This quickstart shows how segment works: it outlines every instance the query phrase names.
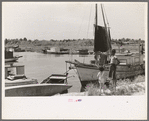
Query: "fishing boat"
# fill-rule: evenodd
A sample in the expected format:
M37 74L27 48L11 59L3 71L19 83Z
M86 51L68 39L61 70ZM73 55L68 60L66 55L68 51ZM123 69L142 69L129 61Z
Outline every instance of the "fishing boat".
M24 65L15 65L12 62L6 65L5 66L5 96L50 96L54 95L58 93L63 94L63 93L67 93L69 88L73 86L66 83L67 77L67 75L57 75L59 74L52 75L40 83L38 83L37 79L35 79L27 78L24 73Z
M41 50L44 52L42 53L49 54L69 54L69 49L60 48L56 47L53 47L49 49L45 49Z
M19 65L14 63L16 62L8 62L10 63L5 63L5 87L14 86L23 85L32 84L36 84L39 82L35 79L27 78L25 75L25 71L24 67L25 69L24 65Z
M23 56L16 56L12 58L9 58L5 59L5 63L10 62L15 62L20 58Z
M89 54L88 49L80 49L82 50L78 50L80 55L88 55Z
M17 62L8 62L10 63L5 63L5 96L9 97L14 96L50 96L54 95L58 93L62 94L63 93L67 93L69 88L73 86L68 84L67 83L67 75L57 75L59 74L52 75L45 80L41 82L43 83L38 83L37 79L35 79L29 78L25 76L25 72L24 65L19 65L15 63Z
M72 87L72 85L68 85L67 79L71 77L67 77L68 75L68 73L65 74L53 74L51 75L47 78L43 80L40 84L45 84L43 83L52 84L63 84L61 85L65 84L66 87L67 85L67 89L64 90L59 94L68 93L68 88Z
M105 26L99 26L97 23L97 3L95 7L96 8L95 17L95 22L94 29L95 27L94 40L94 48L95 60L92 60L90 64L82 63L76 60L72 61L66 61L66 66L68 62L68 65L69 63L71 68L73 63L77 71L78 76L80 80L82 86L80 91L84 91L87 84L92 83L97 83L97 73L99 72L99 68L100 66L104 66L105 70L105 74L108 78L110 66L108 58L110 58L111 51L112 49L111 42L110 29L108 22L105 21L105 15L103 10L103 6L101 4L101 9L103 17L104 25ZM141 46L142 45L138 44L138 48L139 52L138 53L134 53L128 52L120 53L116 52L116 55L119 60L120 60L120 64L117 67L116 73L117 79L133 77L137 75L145 73L145 63L143 60L143 55L141 52Z
M71 87L71 85L61 84L32 84L28 85L21 85L17 86L5 87L5 96L9 97L12 96L52 96L56 94L60 93L66 90Z
M5 49L5 63L10 62L15 62L20 58L23 56L13 56L13 51L9 50L10 49Z
M25 52L25 49L24 49L17 47L19 48L15 48L14 51L17 52Z

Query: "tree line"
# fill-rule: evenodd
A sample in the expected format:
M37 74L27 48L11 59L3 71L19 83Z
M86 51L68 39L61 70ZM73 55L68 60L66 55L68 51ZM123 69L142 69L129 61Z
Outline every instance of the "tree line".
M10 45L18 44L17 45L25 44L37 46L62 46L60 45L69 46L74 45L78 46L76 45L85 46L93 46L94 44L94 40L92 39L72 39L56 40L53 39L49 40L37 40L39 39L31 40L30 39L28 40L25 36L22 40L22 38L18 39L7 39L6 37L5 41L5 45L9 44ZM136 44L140 42L143 43L144 43L144 40L139 39L137 40L127 38L123 38L121 39L112 39L111 42L112 44L116 44L121 42L124 43L122 42L132 43Z

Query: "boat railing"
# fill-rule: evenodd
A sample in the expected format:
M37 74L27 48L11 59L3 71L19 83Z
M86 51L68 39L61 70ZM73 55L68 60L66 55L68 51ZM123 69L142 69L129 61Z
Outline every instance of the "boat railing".
M127 65L128 63L127 64L127 59L119 59L120 63L119 65Z

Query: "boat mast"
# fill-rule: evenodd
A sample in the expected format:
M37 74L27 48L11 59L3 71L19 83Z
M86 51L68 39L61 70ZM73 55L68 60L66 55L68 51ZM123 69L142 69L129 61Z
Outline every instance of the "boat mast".
M95 56L95 62L97 65L98 61L98 56L97 58L98 54L97 52L99 52L95 50L95 39L97 26L98 23L96 22L98 21L97 18L97 3L95 6L95 22L94 29L95 29L94 33L95 31L94 36L94 50L95 54L94 52Z
M96 11L95 9L95 26L94 24L95 32L94 30L95 34L94 32L94 38L95 36L97 24L97 3L95 6ZM95 41L94 43L94 48L95 46ZM95 53L95 50L94 51Z
M96 3L96 7L95 16L95 28L97 25L97 5Z
M95 6L95 25L94 26L95 30L94 33L95 31L94 36L95 37L96 33L97 21L97 3ZM97 54L94 47L94 49L95 55L96 57L97 55ZM95 48L95 42L94 40L94 46ZM95 38L94 38L94 39L95 39Z
M109 26L107 28L107 26L105 20L105 18L103 8L102 4L101 3L101 7L103 18L104 24L106 31L108 34L107 34L109 43L110 49L110 54L111 52L111 48L113 47L111 47L110 34ZM108 24L109 25L109 22Z
M102 4L101 3L101 7L103 18L104 24L107 31L107 28L104 15Z
M139 42L139 65L140 63L140 40Z

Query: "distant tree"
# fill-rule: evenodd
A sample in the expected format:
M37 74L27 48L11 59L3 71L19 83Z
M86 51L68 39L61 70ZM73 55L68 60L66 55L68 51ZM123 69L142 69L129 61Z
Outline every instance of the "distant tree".
M124 42L125 42L125 38L122 38L121 41Z
M141 43L145 43L145 41L143 40L141 40Z
M7 37L5 40L5 44L9 43L8 42Z
M40 40L36 39L35 38L34 42L38 42Z
M52 39L49 41L53 42L56 41Z
M16 40L12 40L14 41L14 44L18 44L18 40L14 39Z
M27 38L25 36L23 40L26 41L27 41Z
M125 41L128 42L131 40L128 38L127 37Z
M27 41L30 43L33 41L29 40Z
M140 44L141 42L141 38L140 37L138 41L139 41Z
M135 40L136 43L139 43L139 40Z

